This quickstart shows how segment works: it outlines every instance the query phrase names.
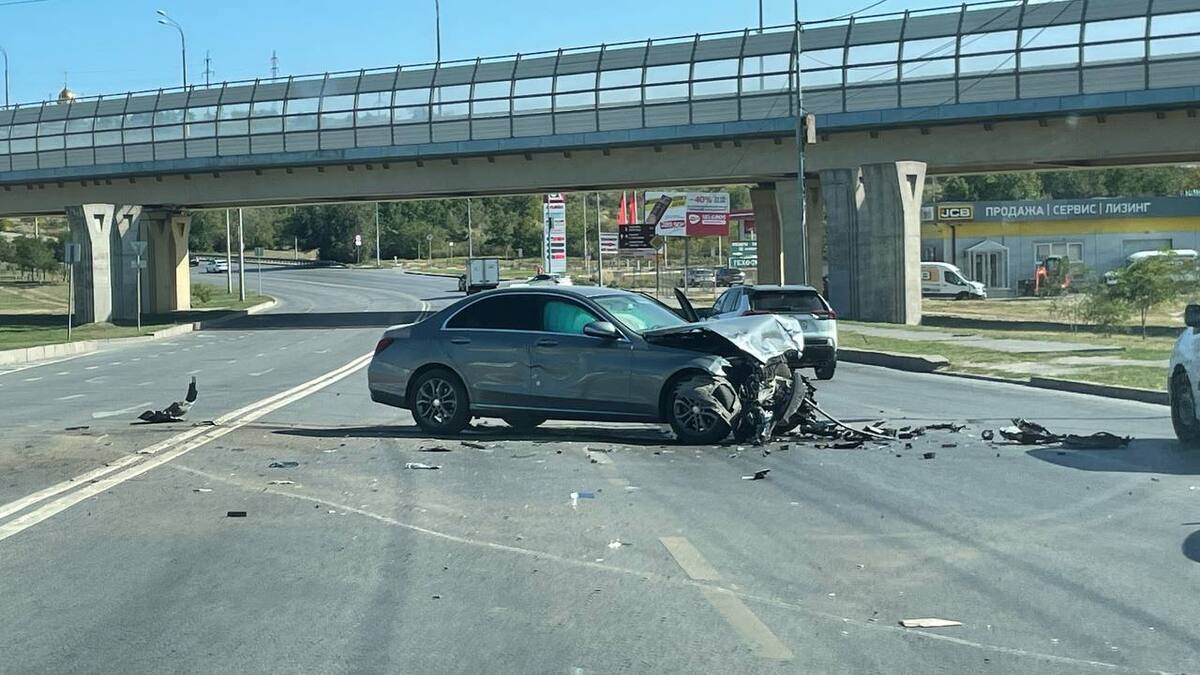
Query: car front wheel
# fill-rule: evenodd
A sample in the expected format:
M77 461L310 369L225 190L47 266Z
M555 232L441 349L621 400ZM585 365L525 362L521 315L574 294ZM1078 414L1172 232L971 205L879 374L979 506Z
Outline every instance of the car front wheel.
M819 365L815 369L815 373L818 380L831 380L834 376L837 365L836 359L835 359Z
M417 424L423 431L433 434L454 434L466 427L470 420L469 404L466 389L457 376L447 370L439 368L427 372L420 377L414 385L411 412Z
M1189 445L1196 446L1200 445L1200 422L1197 418L1195 393L1188 377L1185 373L1179 372L1171 379L1171 405L1172 421L1175 433L1180 442Z
M685 444L714 444L726 438L731 430L730 421L739 408L736 392L727 380L706 374L686 377L674 386L671 392L667 419L678 439Z

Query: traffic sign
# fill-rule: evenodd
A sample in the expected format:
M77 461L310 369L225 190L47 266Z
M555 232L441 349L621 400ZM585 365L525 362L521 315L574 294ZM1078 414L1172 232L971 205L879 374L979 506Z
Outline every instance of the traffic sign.
M254 256L258 258L264 257L264 247L260 246L256 246L254 250ZM359 241L361 238L359 235Z
M143 256L147 247L147 242L136 240L129 242L129 246L132 252L137 256Z
M757 268L757 241L737 241L730 244L729 268Z
M64 257L64 262L71 265L80 263L82 258L82 247L79 243L69 242L65 244Z
M354 240L354 244L357 248L362 246L362 234L355 234ZM255 250L260 250L259 248Z
M130 268L135 269L147 269L147 261L142 258L137 258L137 259L129 261Z
M645 256L652 256L656 253L652 244L652 240L655 236L654 231L654 226L650 224L634 223L636 224L623 224L619 225L618 239L619 243L619 250L622 255Z
M619 245L619 234L615 232L601 232L599 236L600 252L606 254L617 254Z

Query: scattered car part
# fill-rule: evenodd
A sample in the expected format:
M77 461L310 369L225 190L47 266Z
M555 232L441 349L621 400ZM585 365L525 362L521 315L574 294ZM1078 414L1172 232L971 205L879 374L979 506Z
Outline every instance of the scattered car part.
M139 415L139 419L151 423L183 422L183 418L196 400L198 395L196 377L192 375L184 401L173 402L163 409L159 410L146 410Z
M899 622L901 626L908 628L929 628L948 627L963 626L961 622L936 618L920 618L916 619L904 619Z
M405 465L405 469L423 470L438 470L442 468L440 465L429 465L421 463L415 462L407 462Z
M1118 449L1127 447L1133 439L1127 436L1123 437L1107 432L1102 431L1086 436L1070 434L1062 437L1062 447L1077 449Z
M757 471L751 475L743 475L741 480L760 480L765 479L767 475L770 471L770 469L763 469Z
M268 468L294 468L299 466L299 461L274 461L268 464Z

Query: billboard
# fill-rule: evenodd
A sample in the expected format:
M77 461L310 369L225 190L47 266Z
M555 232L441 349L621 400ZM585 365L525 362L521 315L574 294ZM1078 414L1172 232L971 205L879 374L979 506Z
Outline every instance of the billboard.
M543 252L545 272L549 274L566 274L566 205L564 196L560 193L550 193L545 195L543 204L544 232Z
M620 255L635 256L654 256L656 252L652 241L655 236L655 226L648 224L620 224L618 234L618 247Z
M665 195L672 197L670 205L663 214L656 227L656 234L663 236L688 236L693 237L716 236L727 236L730 210L730 197L728 192L646 192L645 197L647 205Z

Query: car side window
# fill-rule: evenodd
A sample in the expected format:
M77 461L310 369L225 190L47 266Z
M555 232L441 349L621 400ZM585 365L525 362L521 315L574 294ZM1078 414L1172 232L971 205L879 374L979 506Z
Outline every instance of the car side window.
M482 329L536 331L541 328L540 303L528 296L520 295L507 295L499 297L483 298L471 304L450 318L446 324L447 329Z
M727 290L720 296L714 305L713 309L714 313L722 313L730 311L731 301L734 296L734 292L731 290Z
M589 323L600 320L598 316L584 307L574 302L555 299L548 299L542 305L541 313L542 321L541 329L548 332L575 334L583 334L583 327Z

